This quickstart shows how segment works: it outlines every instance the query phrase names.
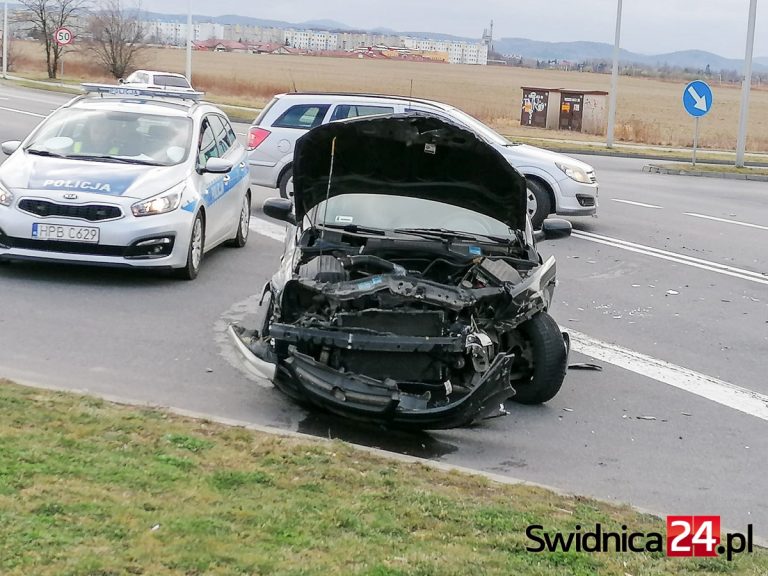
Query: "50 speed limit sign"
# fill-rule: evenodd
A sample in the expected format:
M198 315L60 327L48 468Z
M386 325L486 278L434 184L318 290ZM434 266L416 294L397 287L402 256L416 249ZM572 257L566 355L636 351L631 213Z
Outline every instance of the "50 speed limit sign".
M57 29L54 33L54 38L57 44L62 45L69 45L74 41L74 37L71 31L68 28L62 27Z

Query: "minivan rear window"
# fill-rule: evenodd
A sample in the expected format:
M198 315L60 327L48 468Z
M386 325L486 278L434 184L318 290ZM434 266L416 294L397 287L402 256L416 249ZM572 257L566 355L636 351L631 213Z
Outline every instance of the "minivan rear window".
M305 104L293 106L283 113L272 125L276 127L288 128L309 129L313 128L321 124L329 108L329 105Z

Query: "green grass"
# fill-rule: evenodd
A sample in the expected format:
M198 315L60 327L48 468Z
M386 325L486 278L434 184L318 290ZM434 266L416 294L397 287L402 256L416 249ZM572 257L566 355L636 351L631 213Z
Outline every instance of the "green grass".
M744 167L739 168L734 166L726 165L720 165L704 164L697 162L695 167L690 163L673 163L659 164L659 167L674 170L679 170L685 172L703 172L724 173L750 175L768 175L768 168Z
M654 156L671 160L690 161L692 157L692 150L667 149L662 147L645 146L633 144L616 143L613 148L609 148L603 143L577 142L565 142L552 139L525 137L514 135L504 135L510 140L556 151L575 153L597 153L624 157L643 156ZM701 162L708 161L722 161L735 162L735 152L713 151L700 148L697 152L697 161ZM747 162L768 162L768 155L762 154L746 154L745 158ZM569 132L566 136L572 136Z
M20 387L0 380L0 573L5 576L218 575L304 575L351 574L372 576L498 574L565 575L768 574L768 555L761 550L730 563L723 560L668 559L661 554L527 553L525 527L534 522L551 530L566 531L600 522L616 531L623 523L638 531L664 531L660 519L587 499L562 497L538 488L494 483L484 478L383 459L338 442L312 441L263 434L155 411L114 405L92 398Z

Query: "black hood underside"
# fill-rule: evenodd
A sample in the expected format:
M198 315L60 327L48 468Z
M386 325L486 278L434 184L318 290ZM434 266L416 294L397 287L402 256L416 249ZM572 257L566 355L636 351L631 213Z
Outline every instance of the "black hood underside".
M299 221L314 207L327 198L347 194L371 194L415 197L450 204L490 216L506 224L512 229L524 229L526 213L526 180L500 153L469 130L432 115L411 112L406 114L370 117L331 123L314 128L297 141L294 156L294 195L296 216ZM332 151L333 155L333 170L329 188Z

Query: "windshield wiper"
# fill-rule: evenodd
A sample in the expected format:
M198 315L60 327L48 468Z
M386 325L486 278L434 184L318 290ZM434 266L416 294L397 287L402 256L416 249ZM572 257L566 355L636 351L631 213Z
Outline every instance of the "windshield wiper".
M36 155L51 157L64 158L65 156L61 154L48 151L49 150L37 149L30 147L24 150L28 153Z
M399 228L392 231L396 233L400 233L411 234L427 238L436 238L450 240L471 240L475 241L488 240L496 243L507 244L512 244L515 239L479 233L472 233L462 232L439 228Z
M156 166L162 166L163 164L155 161L133 158L129 158L110 155L97 155L75 154L71 154L62 157L71 159L107 162Z
M340 229L346 232L355 233L370 233L380 235L385 235L386 232L384 230L377 228L361 226L354 224L346 224L342 225L336 224L320 224L316 227L320 228L322 227L334 229Z

